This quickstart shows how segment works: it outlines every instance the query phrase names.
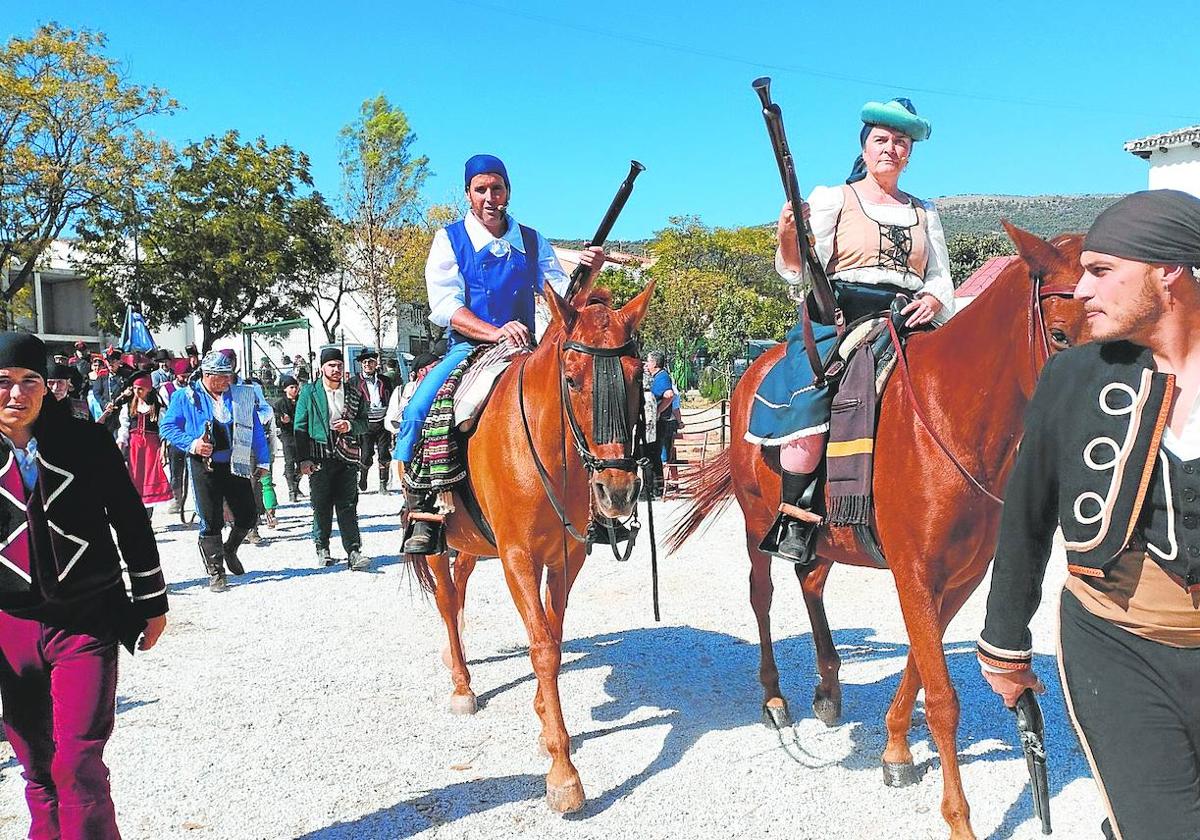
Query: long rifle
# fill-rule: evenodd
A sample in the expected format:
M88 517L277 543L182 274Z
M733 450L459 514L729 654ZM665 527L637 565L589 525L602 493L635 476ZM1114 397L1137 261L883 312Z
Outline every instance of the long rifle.
M815 254L815 241L808 222L803 218L801 193L797 178L795 164L787 141L780 107L771 100L770 90L771 78L762 76L751 83L761 102L763 116L779 170L785 195L793 210L799 252L803 265L807 266L812 283L813 295L820 321L826 324L836 324L840 329L844 319L836 301L831 283Z
M620 186L605 215L589 243L589 247L603 245L633 190L634 181L645 168L638 160L631 160L629 173ZM572 272L564 299L570 301L580 289L589 272L588 267L580 264Z

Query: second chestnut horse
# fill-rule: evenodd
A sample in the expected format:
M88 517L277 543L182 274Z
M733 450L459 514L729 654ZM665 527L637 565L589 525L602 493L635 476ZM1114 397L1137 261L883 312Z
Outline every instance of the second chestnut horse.
M942 811L954 840L974 839L957 760L958 699L950 679L942 645L944 631L987 572L998 535L1001 493L1020 441L1023 413L1048 354L1077 340L1084 330L1083 306L1069 297L1081 274L1079 235L1061 236L1049 242L1005 224L1020 254L974 302L939 330L912 336L907 345L908 377L897 370L882 397L875 445L874 488L876 533L895 582L910 643L907 665L886 718L888 741L883 756L885 782L896 786L916 780L908 738L917 692L924 685L927 723L940 755L944 781ZM750 560L750 597L760 635L760 672L766 721L778 727L791 722L786 701L781 693L770 628L771 558L757 547L776 514L781 492L777 453L743 440L755 391L771 366L784 352L781 346L761 357L739 382L731 401L732 446L691 479L695 497L671 535L671 546L677 548L734 494L744 514ZM810 619L820 679L814 693L813 712L829 726L838 722L841 710L840 664L823 606L823 590L833 563L873 566L847 527L821 531L814 565L797 569Z

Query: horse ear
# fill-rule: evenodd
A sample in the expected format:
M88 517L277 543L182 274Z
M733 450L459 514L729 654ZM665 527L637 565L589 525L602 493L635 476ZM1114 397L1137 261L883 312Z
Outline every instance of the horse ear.
M1052 244L1010 223L1006 219L1001 219L1002 224L1015 245L1019 255L1029 268L1032 276L1049 276L1057 272L1070 272L1072 261Z
M566 334L573 328L579 312L556 291L548 282L544 287L545 297L554 319L561 323Z
M654 290L656 280L652 278L646 285L644 290L622 307L620 311L625 318L631 332L635 332L647 313Z

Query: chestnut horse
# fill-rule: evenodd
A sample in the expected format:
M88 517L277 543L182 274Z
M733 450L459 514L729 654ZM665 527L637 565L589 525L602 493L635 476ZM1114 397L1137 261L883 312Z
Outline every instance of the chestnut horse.
M881 400L873 480L878 540L895 580L910 645L907 663L886 719L889 738L883 756L885 782L896 786L916 780L908 738L917 691L925 684L927 722L941 758L944 786L942 810L954 840L974 838L957 762L956 735L960 710L941 646L945 629L986 573L996 543L1001 509L998 499L1015 458L1024 411L1046 358L1083 333L1083 307L1069 297L1080 275L1080 236L1062 236L1050 243L1005 224L1020 254L974 302L940 329L911 336L907 344L907 379L898 367ZM773 652L769 613L773 591L769 558L757 546L775 517L781 491L777 449L765 450L744 440L754 394L769 369L784 353L780 345L755 362L736 387L731 400L732 446L691 478L695 496L671 535L671 547L677 548L733 493L744 513L751 566L749 591L760 635L760 681L764 689L764 720L778 727L791 723ZM823 606L823 590L833 563L875 567L847 527L821 530L814 565L796 568L810 619L820 679L814 693L813 712L829 726L841 716L840 664Z
M540 745L552 760L545 787L550 808L563 813L579 810L586 800L581 780L570 758L570 745L558 689L564 615L569 593L586 557L583 536L593 510L606 517L625 518L634 510L640 486L633 457L634 431L641 412L642 366L635 336L653 294L653 282L620 310L609 308L607 292L582 289L569 304L547 288L553 321L536 350L517 359L499 379L470 439L467 455L469 481L483 515L496 537L494 546L466 512L460 497L446 523L448 545L459 552L452 572L449 554L410 558L420 581L433 592L449 637L444 655L452 677L451 712L472 715L477 707L462 646L462 617L468 579L479 557L499 555L510 592L529 636L531 662L538 684L534 705L541 722ZM594 421L594 396L602 406L599 426ZM544 604L540 593L545 573Z

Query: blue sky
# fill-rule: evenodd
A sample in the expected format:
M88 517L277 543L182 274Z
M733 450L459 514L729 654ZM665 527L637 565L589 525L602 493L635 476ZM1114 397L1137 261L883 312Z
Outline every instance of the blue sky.
M0 36L27 35L45 20L103 31L133 80L164 86L184 108L152 128L178 144L229 129L294 145L311 155L317 188L335 202L340 189L336 136L365 98L383 93L407 112L433 170L426 198L439 202L460 194L462 162L480 150L502 156L513 179L512 213L552 237L589 237L634 157L648 167L612 236L648 237L673 215L696 213L708 224L743 225L774 219L783 196L750 80L771 74L804 187L841 182L857 150L858 112L864 101L907 94L934 125L932 139L918 146L901 186L922 197L969 193L1029 194L1133 191L1146 186L1147 164L1122 150L1123 141L1200 122L1200 109L1188 65L1194 26L1170 26L1167 16L1117 2L1003 3L720 3L713 0L610 0L606 4L545 0L453 0L374 2L158 2L61 0L23 4L1 0Z

